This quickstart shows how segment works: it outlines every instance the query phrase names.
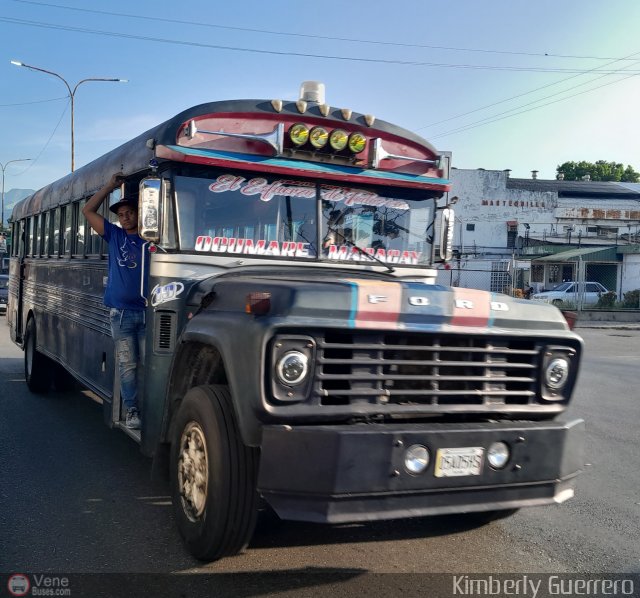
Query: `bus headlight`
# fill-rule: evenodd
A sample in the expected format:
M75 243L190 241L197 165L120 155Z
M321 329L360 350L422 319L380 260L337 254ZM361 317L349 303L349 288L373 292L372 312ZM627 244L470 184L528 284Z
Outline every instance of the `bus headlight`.
M428 449L425 446L416 444L411 446L405 451L404 460L404 468L410 473L416 475L423 473L428 466L430 458Z
M311 391L314 375L314 368L316 352L316 343L314 337L303 335L283 335L275 336L270 345L270 391L268 400L283 403L298 403L307 400Z
M293 385L297 385L304 381L309 371L308 362L308 357L304 354L298 351L290 351L281 357L277 363L276 370L278 377L283 384Z
M544 372L545 378L545 384L550 388L554 390L559 390L565 386L569 376L570 365L567 359L563 357L556 357L549 362L546 367Z
M495 469L501 469L505 467L509 460L510 456L510 451L508 445L503 442L499 441L491 444L489 447L487 454L487 459L491 467Z
M574 348L565 346L547 346L543 358L539 372L541 397L544 401L557 402L569 400L576 379L578 367L578 355L579 347Z

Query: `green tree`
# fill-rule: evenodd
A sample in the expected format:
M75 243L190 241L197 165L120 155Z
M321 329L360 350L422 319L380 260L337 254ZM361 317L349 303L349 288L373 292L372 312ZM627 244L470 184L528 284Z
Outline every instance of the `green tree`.
M573 161L565 162L557 167L556 174L564 174L564 180L581 180L588 174L592 181L638 182L640 181L640 173L636 172L631 165L625 167L622 163L608 162L603 160L599 160L594 163L583 161L577 162Z

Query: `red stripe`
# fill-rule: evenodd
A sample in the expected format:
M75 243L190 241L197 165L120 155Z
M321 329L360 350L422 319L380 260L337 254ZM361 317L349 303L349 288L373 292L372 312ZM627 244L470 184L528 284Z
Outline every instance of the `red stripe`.
M355 324L357 328L370 328L397 329L401 309L402 291L402 284L393 282L379 282L359 280L348 280L356 285L357 299L357 310L355 316Z
M491 296L488 292L479 290L455 287L453 290L454 294L453 318L452 316L451 325L460 326L487 327L489 321Z

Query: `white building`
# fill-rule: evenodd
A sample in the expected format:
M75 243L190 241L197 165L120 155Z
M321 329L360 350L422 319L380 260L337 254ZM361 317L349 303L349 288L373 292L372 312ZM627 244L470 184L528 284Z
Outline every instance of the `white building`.
M440 282L504 292L505 287L524 288L530 284L537 290L552 287L564 280L594 280L602 283L621 298L625 292L640 288L640 184L604 182L522 179L510 179L506 171L451 169L452 190L450 196L455 203L456 221L454 246L457 251L457 266L446 281L446 272Z

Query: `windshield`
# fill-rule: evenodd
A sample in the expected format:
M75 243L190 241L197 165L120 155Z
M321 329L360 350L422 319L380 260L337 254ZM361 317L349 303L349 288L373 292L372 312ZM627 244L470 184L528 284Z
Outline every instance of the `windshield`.
M553 288L553 291L562 292L563 292L567 291L571 289L573 285L573 283L569 282L564 282Z
M367 189L272 177L245 177L227 173L213 178L202 178L178 176L174 180L180 249L186 251L235 254L302 259L367 262L381 261L399 265L427 265L430 260L430 229L433 219L434 199L423 199L424 191L387 189L382 192Z

